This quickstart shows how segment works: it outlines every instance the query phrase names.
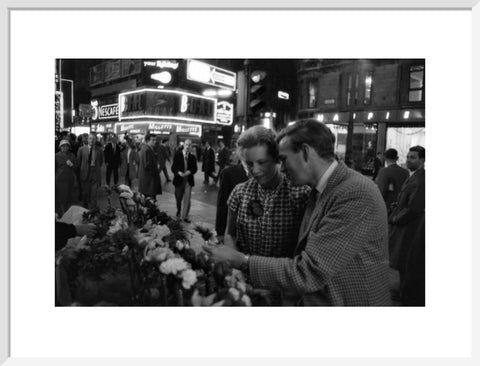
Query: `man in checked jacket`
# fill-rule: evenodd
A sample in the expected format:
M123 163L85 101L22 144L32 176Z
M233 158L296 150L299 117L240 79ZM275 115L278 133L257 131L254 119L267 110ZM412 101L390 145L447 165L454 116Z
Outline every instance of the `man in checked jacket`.
M247 271L253 287L279 290L295 296L297 305L312 306L390 306L387 212L380 191L371 180L348 168L334 158L334 136L325 125L315 120L301 120L281 132L278 138L282 166L294 184L299 185L306 184L313 188L311 197L305 212L293 258L273 258L245 255L228 246L215 248L205 247L215 261L228 261L232 266Z

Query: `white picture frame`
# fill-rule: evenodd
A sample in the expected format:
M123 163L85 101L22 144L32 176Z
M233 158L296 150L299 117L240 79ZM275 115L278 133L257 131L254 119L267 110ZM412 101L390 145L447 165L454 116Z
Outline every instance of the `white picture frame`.
M12 13L30 10L39 11L61 9L70 9L81 11L88 9L102 11L108 9L160 9L193 10L201 12L208 9L231 9L237 11L252 9L263 10L272 9L295 12L301 10L347 11L384 10L393 11L420 10L465 11L470 9L472 18L471 37L472 72L471 113L470 130L462 131L463 139L469 138L467 146L473 149L461 149L462 141L458 141L453 150L471 158L472 163L471 170L461 172L461 179L472 179L470 187L480 187L480 181L478 165L473 165L480 157L475 145L475 136L480 136L480 126L473 121L480 121L480 113L476 107L476 100L480 100L480 72L477 65L480 65L480 7L477 0L437 1L420 0L416 1L373 1L324 1L320 3L306 0L292 1L240 1L225 3L221 1L203 1L201 5L191 1L165 1L160 4L154 1L139 0L134 3L122 3L107 1L71 1L67 3L57 0L39 4L31 1L2 2L1 13L3 21L1 44L4 56L0 60L0 67L4 81L0 90L0 109L4 123L0 123L0 133L2 140L3 153L1 157L2 174L0 180L1 208L0 232L2 236L0 250L0 298L0 362L6 365L47 364L82 364L89 362L104 364L157 364L162 361L171 364L195 363L212 365L216 364L253 362L240 358L226 360L222 358L215 358L215 352L211 352L210 359L205 358L192 360L188 353L179 356L184 358L163 360L153 359L129 359L101 358L84 360L72 358L66 359L52 355L48 358L17 358L11 356L11 331L17 325L11 323L10 298L12 291L19 291L10 277L10 261L13 246L22 245L19 241L12 242L11 222L12 208L19 209L11 198L12 185L20 183L12 180L12 165L12 142L11 129L12 111L10 107L12 82L10 75L12 66L10 60L11 50L17 46L11 39ZM380 352L375 358L365 359L349 358L347 351L343 359L327 359L319 360L303 358L304 349L296 348L297 359L255 359L263 364L290 364L294 362L300 364L318 364L318 362L379 364L411 361L407 360L384 359L390 357ZM463 363L474 364L479 362L474 348L478 341L478 313L473 313L478 302L478 290L472 285L471 299L472 303L472 335L470 339L471 355L464 355L451 359L417 358L416 362L436 364L445 362L451 364ZM480 231L474 225L480 221L479 206L480 202L478 190L472 189L470 202L466 203L466 211L461 213L450 212L447 207L447 213L453 215L463 215L466 221L473 223L471 235L467 235L471 240L471 251L474 259L479 259L477 246L480 241ZM472 261L471 281L476 284L475 278L479 278L479 270L475 265L477 261ZM455 167L448 167L446 174L459 174ZM445 187L455 192L464 186L460 184L456 187ZM442 44L429 44L424 46L441 48ZM293 338L307 336L300 334L287 334ZM446 316L454 316L456 308ZM428 27L427 15L423 26ZM450 269L450 264L445 263L446 271ZM250 344L246 340L242 347L246 347ZM346 24L346 28L350 27L354 31L352 24ZM37 310L32 303L32 312ZM315 332L307 335L314 338ZM32 195L37 194L32 187ZM26 136L26 141L33 141ZM341 333L334 335L341 338Z

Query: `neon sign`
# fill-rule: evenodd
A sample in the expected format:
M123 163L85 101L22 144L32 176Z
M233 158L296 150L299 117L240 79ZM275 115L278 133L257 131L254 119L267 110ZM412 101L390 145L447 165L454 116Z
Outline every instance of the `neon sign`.
M144 118L155 119L163 119L209 123L216 124L217 104L217 99L176 90L156 89L141 89L119 94L119 121Z
M233 104L225 101L222 101L217 103L217 123L224 125L231 125L233 122Z
M197 81L206 84L233 90L237 89L236 88L236 73L211 65L195 60L187 60L187 80Z
M121 122L115 124L115 129L116 133L123 133L127 132L132 133L146 133L149 131L164 134L168 134L171 132L176 131L176 133L191 136L195 136L202 137L202 129L201 125L183 123L171 122L143 122L137 121L135 122L127 123Z

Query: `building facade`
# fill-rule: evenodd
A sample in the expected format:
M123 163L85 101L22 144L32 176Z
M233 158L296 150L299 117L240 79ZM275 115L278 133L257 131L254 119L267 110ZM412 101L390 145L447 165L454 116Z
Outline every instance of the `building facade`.
M339 158L348 161L357 170L369 173L373 170L373 162L377 153L389 148L395 148L399 153L399 163L404 165L409 146L418 145L425 146L425 59L357 59L329 60L311 59L297 61L298 97L298 119L307 118L315 118L329 126L336 136L336 151Z

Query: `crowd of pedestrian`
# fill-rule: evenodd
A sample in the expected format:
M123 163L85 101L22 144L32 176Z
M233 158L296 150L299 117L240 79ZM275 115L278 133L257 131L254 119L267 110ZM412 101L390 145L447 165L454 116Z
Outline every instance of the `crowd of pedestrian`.
M95 134L83 135L76 139L68 134L63 134L56 144L58 151L55 156L56 210L60 217L75 200L75 188L79 191L82 204L87 208L96 207L98 186L102 183L101 168L106 165L105 183L119 184L119 168L125 168L125 182L153 200L162 193L161 174L166 184L172 181L175 193L177 219L190 224L191 197L199 162L203 168L203 185L218 184L216 227L222 246L204 248L216 262L225 262L245 272L254 287L271 290L272 305L384 306L393 304L413 306L425 306L425 147L414 146L408 151L406 169L398 165L398 151L391 147L377 155L373 180L364 176L337 159L334 151L335 137L325 125L314 120L301 120L283 130L277 135L271 130L257 125L241 133L237 143L238 164L230 164L230 154L222 140L214 149L209 140L195 148L189 138L173 147L168 139L161 140L154 134L147 134L141 144L128 135L121 144L113 134L104 142L98 142ZM399 281L392 284L392 273L398 273ZM166 163L171 164L171 180Z

